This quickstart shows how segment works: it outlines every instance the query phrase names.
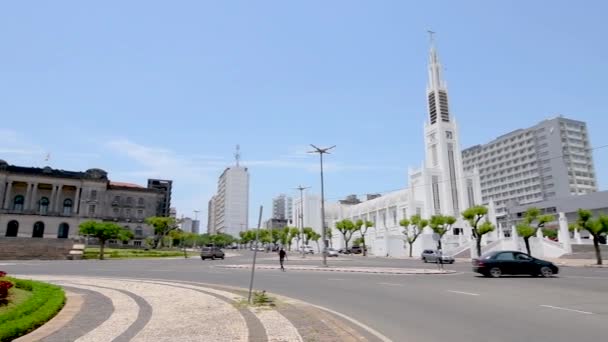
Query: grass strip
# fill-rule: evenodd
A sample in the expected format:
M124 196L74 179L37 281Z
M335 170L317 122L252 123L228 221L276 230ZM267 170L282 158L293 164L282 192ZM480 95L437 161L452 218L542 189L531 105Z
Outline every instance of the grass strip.
M9 341L26 334L34 330L55 316L65 303L65 293L60 287L45 283L35 281L10 278L5 278L15 284L15 288L31 291L32 295L25 301L0 315L0 342Z

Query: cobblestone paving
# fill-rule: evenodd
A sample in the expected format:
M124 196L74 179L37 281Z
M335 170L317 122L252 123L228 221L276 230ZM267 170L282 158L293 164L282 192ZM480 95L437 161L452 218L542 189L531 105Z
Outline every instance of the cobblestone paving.
M245 298L239 289L195 283L145 279L129 279L71 276L19 276L49 282L77 291L85 296L85 304L77 315L56 333L46 337L44 341L77 341L81 342L114 341L204 341L223 342L254 341L267 342L342 341L378 341L379 339L362 331L361 326L356 327L345 320L332 317L318 308L314 308L302 302L295 301L288 303L282 298L276 307L252 307L244 304ZM84 324L80 317L95 316L96 306L99 302L103 319L95 319L95 326Z

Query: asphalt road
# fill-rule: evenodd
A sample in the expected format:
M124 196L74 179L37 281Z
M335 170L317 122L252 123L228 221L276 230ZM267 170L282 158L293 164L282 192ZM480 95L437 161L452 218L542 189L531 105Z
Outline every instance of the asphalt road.
M562 267L560 275L554 278L508 277L497 279L481 278L472 273L468 262L445 266L460 272L450 275L389 275L328 272L289 272L289 264L319 264L319 261L303 260L298 256L291 256L287 263L287 272L257 270L255 288L299 299L335 310L362 322L379 331L394 341L578 341L603 341L608 339L608 269ZM223 264L241 264L251 262L251 252L242 252L242 256L213 261L201 259L76 261L0 261L0 269L15 274L50 274L163 279L193 281L247 287L250 274L249 270L225 269L216 266ZM436 266L416 261L351 256L349 261L330 260L331 264L345 266L404 267L431 268ZM259 263L277 263L273 254L259 253Z

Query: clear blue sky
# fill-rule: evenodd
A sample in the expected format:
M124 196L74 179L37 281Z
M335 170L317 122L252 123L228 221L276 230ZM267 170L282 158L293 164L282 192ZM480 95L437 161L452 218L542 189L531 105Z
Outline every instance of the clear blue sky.
M423 158L422 131L426 113L425 92L428 44L427 29L436 30L439 50L449 87L451 110L460 124L462 147L484 142L516 128L525 127L558 114L588 122L593 146L607 145L606 81L608 77L607 4L603 1L375 1L144 1L81 1L3 2L0 14L0 158L14 164L81 170L97 166L108 171L112 180L145 183L148 176L175 179L174 203L185 216L200 208L205 222L207 202L224 167L231 163L235 144L241 144L243 159L251 173L251 226L260 203L269 209L270 199L279 192L291 193L298 184L313 186L313 191L319 192L318 159L304 153L309 143L338 146L328 160L326 183L327 198L336 199L351 193L382 192L407 186L407 167L420 165ZM608 148L594 153L601 190L607 188ZM43 161L47 152L52 153L50 162Z

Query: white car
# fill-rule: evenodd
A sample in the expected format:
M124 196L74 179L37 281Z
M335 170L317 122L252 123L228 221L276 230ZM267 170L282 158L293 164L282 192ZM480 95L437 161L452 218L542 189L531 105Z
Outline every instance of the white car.
M314 249L310 246L305 245L300 247L300 251L302 252L302 251L306 254L314 254Z

